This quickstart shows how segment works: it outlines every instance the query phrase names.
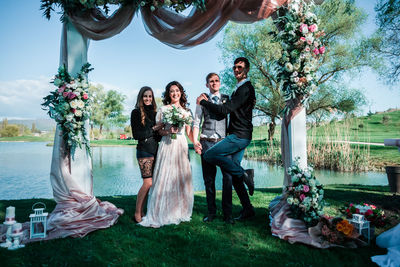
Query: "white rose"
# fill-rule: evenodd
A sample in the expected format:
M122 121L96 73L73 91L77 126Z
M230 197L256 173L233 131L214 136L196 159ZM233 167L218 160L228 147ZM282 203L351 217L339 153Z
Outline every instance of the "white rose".
M72 108L76 109L78 105L77 101L75 100L71 101L70 104L71 108Z
M80 117L82 116L82 111L78 109L78 110L75 111L75 116Z
M292 64L288 62L288 63L285 64L285 66L286 70L290 72L293 71L293 65Z
M84 106L84 102L80 100L78 100L77 103L78 108L83 108Z
M293 66L295 70L299 70L301 66L300 65L299 63L295 63Z
M309 66L307 66L309 65L305 66L303 70L305 74L306 73L310 73L311 70Z

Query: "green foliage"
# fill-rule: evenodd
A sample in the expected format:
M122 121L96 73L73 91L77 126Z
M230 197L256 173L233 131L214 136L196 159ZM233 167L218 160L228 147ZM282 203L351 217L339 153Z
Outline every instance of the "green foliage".
M102 133L103 127L117 126L122 127L128 121L129 117L122 114L123 110L124 110L123 103L126 97L115 90L105 91L103 86L99 84L98 85L90 84L89 91L93 98L93 105L91 117L92 124L100 127L100 136Z
M0 137L13 137L18 136L20 131L20 127L17 125L11 124L7 124L4 128L4 125L0 131Z
M147 6L151 11L153 11L160 7L165 6L173 9L177 12L181 12L191 6L195 6L201 10L205 10L205 0L194 0L190 1L174 0L41 0L41 6L40 8L43 12L43 16L50 20L51 13L55 11L54 8L57 7L62 9L62 16L61 18L63 22L68 14L73 14L78 16L82 16L86 14L91 12L95 8L103 8L104 12L108 14L110 10L110 5L122 5L120 6L132 5L135 11L136 11L141 7Z
M396 0L378 0L375 9L377 13L377 20L379 28L378 34L383 35L383 39L381 45L376 47L377 52L384 56L388 63L388 67L381 72L382 76L389 82L393 82L399 81L400 75L400 45L399 47L400 39L400 1Z

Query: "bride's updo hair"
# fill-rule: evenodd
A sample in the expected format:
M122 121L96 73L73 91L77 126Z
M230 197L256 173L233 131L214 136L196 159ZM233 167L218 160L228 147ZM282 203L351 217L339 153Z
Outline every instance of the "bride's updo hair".
M166 85L165 91L163 94L163 99L162 101L164 105L167 105L171 103L170 92L170 88L174 85L178 87L181 93L180 101L179 101L181 106L185 109L188 109L186 108L187 100L187 96L183 87L180 83L176 81L172 81Z

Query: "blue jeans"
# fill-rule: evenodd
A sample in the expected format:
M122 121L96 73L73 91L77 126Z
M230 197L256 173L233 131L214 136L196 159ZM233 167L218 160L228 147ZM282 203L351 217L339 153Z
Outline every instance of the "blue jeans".
M239 177L243 176L244 170L240 165L241 161L243 157L245 148L249 145L251 140L247 139L238 138L235 134L231 134L221 141L216 144L208 150L202 157L208 162L219 166L224 170L232 175L232 176ZM227 157L230 155L232 157Z

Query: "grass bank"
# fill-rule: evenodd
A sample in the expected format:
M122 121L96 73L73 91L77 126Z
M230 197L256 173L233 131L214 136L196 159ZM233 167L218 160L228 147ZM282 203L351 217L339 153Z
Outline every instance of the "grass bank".
M202 223L202 218L206 211L205 192L196 193L193 216L191 222L178 225L166 226L159 229L152 229L136 226L131 219L134 211L135 196L100 197L100 199L109 201L124 209L125 213L119 220L116 225L108 229L94 232L83 238L68 238L30 244L23 249L12 251L0 249L0 263L4 266L168 266L328 266L374 266L370 259L372 255L385 254L386 250L378 248L374 243L367 247L355 249L334 248L322 250L299 244L290 244L271 235L268 218L268 203L281 192L281 188L256 190L252 200L256 210L256 217L251 221L237 223L233 225L225 225L220 219L208 224ZM391 208L400 206L400 197L393 198L386 187L360 186L338 186L326 187L326 199L330 205L326 210L331 214L337 213L337 209L348 201L358 202L366 201L376 204L381 207ZM0 201L0 220L4 220L5 207L12 205L16 207L17 221L26 221L32 205L40 199L32 200ZM234 193L234 214L238 214L240 207L238 200ZM43 200L47 206L47 210L52 210L56 204L51 200ZM221 206L221 192L217 192L218 205Z

